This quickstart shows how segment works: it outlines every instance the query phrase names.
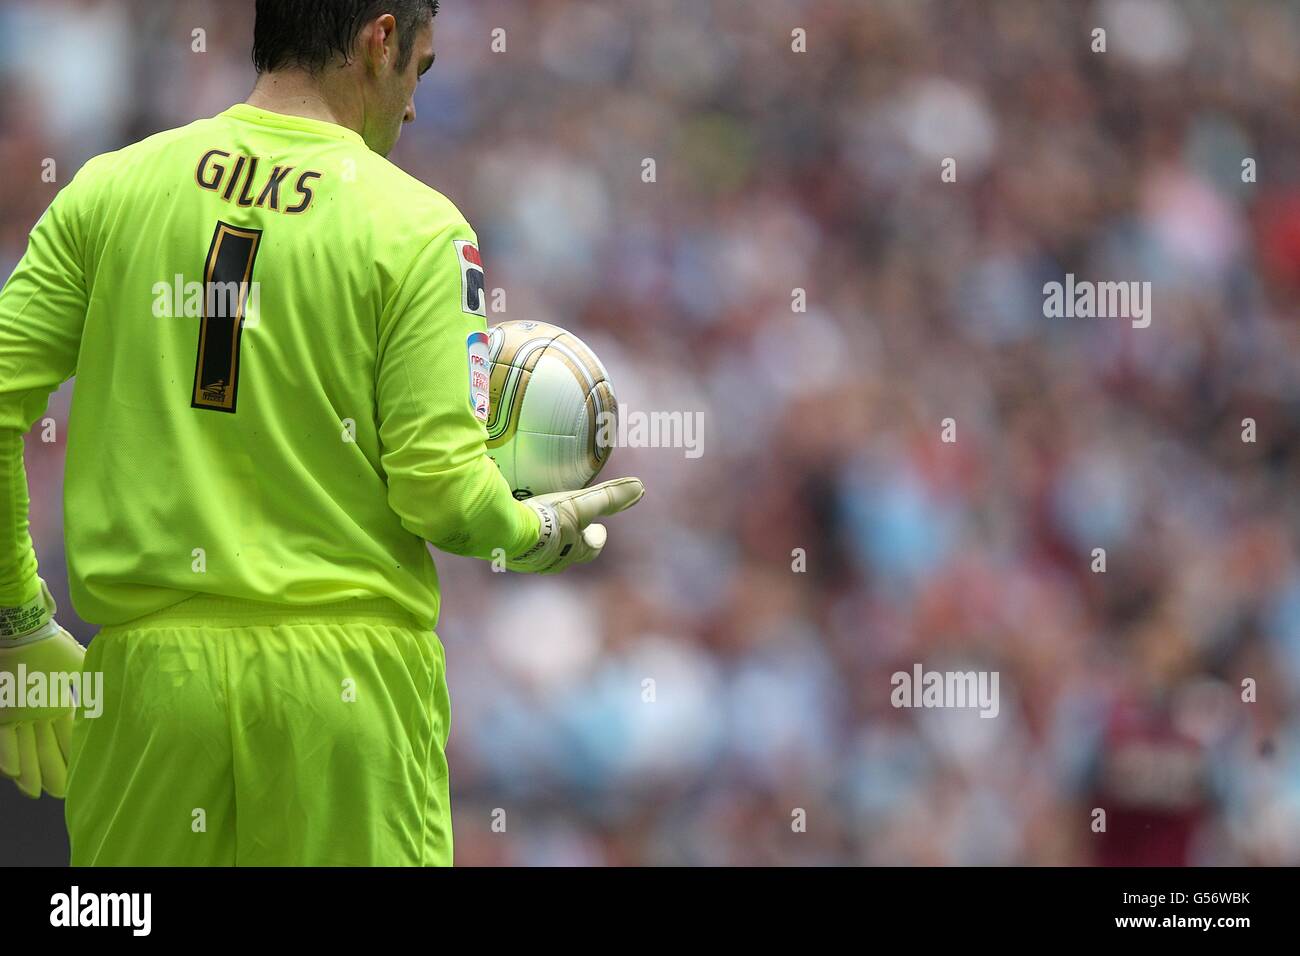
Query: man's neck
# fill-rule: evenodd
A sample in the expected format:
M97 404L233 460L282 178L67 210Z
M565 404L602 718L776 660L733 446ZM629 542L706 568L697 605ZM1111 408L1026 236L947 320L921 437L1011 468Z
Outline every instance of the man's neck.
M325 121L361 132L359 118L348 116L348 111L330 98L320 82L304 70L279 70L260 75L246 102L251 106L273 112Z

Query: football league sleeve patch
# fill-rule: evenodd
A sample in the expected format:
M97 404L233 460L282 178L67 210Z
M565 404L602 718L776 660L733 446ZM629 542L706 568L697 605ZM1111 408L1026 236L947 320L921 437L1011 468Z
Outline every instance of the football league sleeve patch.
M489 347L489 337L486 332L476 331L469 335L467 342L469 369L470 392L469 397L475 415L481 422L487 422L490 410L489 389L491 366Z

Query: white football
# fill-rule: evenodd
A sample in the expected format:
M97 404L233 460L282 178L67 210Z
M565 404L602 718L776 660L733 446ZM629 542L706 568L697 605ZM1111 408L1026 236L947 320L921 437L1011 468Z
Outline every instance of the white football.
M489 329L490 384L489 388L488 449L518 500L545 493L578 490L591 482L607 462L617 430L617 408L614 392L602 362L584 342L564 329L541 321L507 321Z

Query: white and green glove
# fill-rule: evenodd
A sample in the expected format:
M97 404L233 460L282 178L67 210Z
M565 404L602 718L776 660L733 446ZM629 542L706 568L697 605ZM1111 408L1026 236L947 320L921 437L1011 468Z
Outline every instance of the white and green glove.
M25 675L40 672L47 675L81 673L85 651L81 644L52 619L57 608L43 580L40 594L25 605L15 608L0 608L0 681L8 685L8 690L0 693L0 774L14 779L20 791L34 799L43 790L60 799L66 792L67 764L72 728L73 708L67 706L23 707L16 706L21 664Z
M644 494L644 485L639 479L628 477L609 481L578 491L547 494L528 499L522 503L537 511L541 525L540 538L532 548L505 564L508 569L515 572L550 574L559 572L572 564L590 562L598 556L605 545L607 533L603 525L594 522L598 518L616 514L634 505Z

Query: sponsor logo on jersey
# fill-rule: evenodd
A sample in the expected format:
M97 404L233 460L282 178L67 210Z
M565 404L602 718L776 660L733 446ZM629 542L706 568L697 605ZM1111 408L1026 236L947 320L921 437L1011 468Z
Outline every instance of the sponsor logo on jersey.
M467 347L469 367L470 403L476 417L485 423L488 419L490 412L489 387L491 368L491 361L489 355L489 337L485 332L477 331L470 334L467 341Z
M473 242L466 240L453 240L460 266L462 282L462 310L468 313L486 317L485 284L485 276L479 250Z

